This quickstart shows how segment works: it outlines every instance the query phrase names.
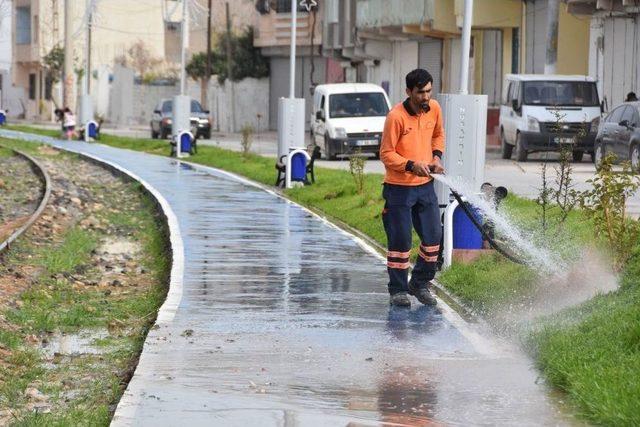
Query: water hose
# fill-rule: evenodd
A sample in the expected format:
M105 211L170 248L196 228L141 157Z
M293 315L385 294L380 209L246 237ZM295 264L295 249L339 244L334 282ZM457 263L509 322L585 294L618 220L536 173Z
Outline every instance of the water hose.
M489 234L485 229L479 222L473 213L469 208L466 202L465 203L459 193L454 190L450 188L451 193L457 201L460 206L471 221L476 227L480 232L485 240L489 243L492 248L505 257L511 261L520 264L524 264L524 262L508 252L499 245Z

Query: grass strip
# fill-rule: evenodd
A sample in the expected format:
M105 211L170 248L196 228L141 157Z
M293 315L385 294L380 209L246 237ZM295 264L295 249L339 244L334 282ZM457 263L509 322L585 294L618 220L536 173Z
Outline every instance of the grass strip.
M553 385L566 391L580 407L586 419L599 424L612 425L640 425L640 378L640 328L640 254L636 254L627 265L621 290L595 299L546 321L543 326L531 334L530 346L540 367ZM378 174L366 174L363 194L358 194L353 180L348 171L316 168L317 185L285 190L286 195L299 204L321 211L330 218L337 219L364 233L382 245L387 245L380 217L383 204L381 193L382 176ZM530 283L536 279L534 272L526 268L509 262L498 256L486 256L469 265L455 264L440 276L441 283L465 302L480 312L490 312L493 308L527 292ZM272 159L251 154L247 156L232 151L201 145L197 155L190 157L189 161L230 171L267 185L273 185L276 174ZM578 213L573 213L566 222L563 238L554 235L559 250L569 252L592 240L592 225ZM111 146L156 154L169 155L169 147L166 141L119 137L104 134L100 142ZM510 196L503 202L504 208L520 220L524 229L535 227L537 205L533 201ZM55 136L51 132L24 128L18 130Z

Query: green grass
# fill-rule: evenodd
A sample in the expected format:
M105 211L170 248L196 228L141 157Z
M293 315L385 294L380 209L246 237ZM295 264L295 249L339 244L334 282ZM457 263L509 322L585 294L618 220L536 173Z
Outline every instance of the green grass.
M73 273L75 269L86 264L90 257L91 251L95 249L98 243L96 235L78 227L74 227L68 231L64 237L64 241L54 250L47 248L43 248L38 254L37 264L45 268L50 275L62 273Z
M0 362L0 408L22 409L27 402L24 392L27 386L34 384L49 397L54 410L49 414L20 413L14 425L108 425L111 417L110 407L117 402L123 390L123 375L130 370L140 352L148 329L165 297L171 262L167 249L168 238L164 223L151 200L142 193L140 183L121 184L121 188L126 191L128 203L118 204L123 191L108 191L107 185L99 183L89 189L94 194L104 194L103 209L94 214L97 220L109 226L108 233L103 229L87 230L77 227L70 228L63 238L46 246L35 246L26 239L19 239L12 247L0 269L4 275L6 266L29 265L37 267L32 285L20 294L20 306L0 313L12 327L0 329L0 346L13 352L6 365ZM139 244L141 249L140 265L152 274L153 283L142 291L105 293L104 289L91 286L73 286L73 276L99 274L90 263L90 254L100 241L114 234L126 236ZM105 329L115 323L125 327L98 343L104 354L79 356L45 369L41 354L25 343L27 336L53 332L73 333L93 328ZM77 155L61 154L52 155L40 153L38 144L21 141L1 140L2 145L18 147L24 151L52 158L77 158ZM64 383L78 382L79 397L66 401L63 395ZM137 277L135 272L130 272L131 277Z
M532 332L529 342L531 351L550 383L565 391L579 407L586 418L595 423L607 425L640 425L640 379L640 277L640 250L625 269L621 290L594 299L580 306L550 318ZM382 245L387 244L380 217L383 204L381 197L382 175L367 175L364 194L357 194L352 177L345 171L316 168L317 184L309 187L285 190L285 194L293 200L353 227ZM531 283L537 280L535 272L495 255L483 257L469 265L456 264L440 276L441 283L468 305L480 312L487 314L512 300L526 296ZM191 157L190 161L227 170L247 177L263 184L272 185L276 174L272 159L251 155L244 157L239 153L212 147L201 146L198 154ZM593 244L593 226L578 212L573 212L561 230L551 230L548 235L553 247L566 255L587 244ZM523 229L534 230L537 226L537 205L531 201L511 196L506 199L502 207L519 220ZM169 149L166 142L103 135L101 142L108 145L156 154L168 155Z

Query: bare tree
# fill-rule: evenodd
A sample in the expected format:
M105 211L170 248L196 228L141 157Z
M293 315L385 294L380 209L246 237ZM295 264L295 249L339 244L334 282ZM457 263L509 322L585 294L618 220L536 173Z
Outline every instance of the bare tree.
M127 58L126 63L132 67L141 78L144 78L146 74L159 66L162 62L160 58L155 58L142 40L137 40L127 51Z

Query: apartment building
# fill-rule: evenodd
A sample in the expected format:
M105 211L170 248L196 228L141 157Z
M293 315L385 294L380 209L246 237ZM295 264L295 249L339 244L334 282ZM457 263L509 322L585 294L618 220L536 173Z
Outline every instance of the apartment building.
M628 92L640 93L640 0L568 0L568 8L569 12L590 23L590 35L588 49L588 63L589 75L597 79L600 96L605 102L605 108L610 109L623 102Z
M55 106L61 106L61 84L53 84L42 60L55 46L64 47L65 26L64 26L65 0L14 0L12 18L12 84L24 90L24 98L21 102L24 117L49 119ZM142 41L153 57L164 58L165 42L164 6L162 1L154 0L110 0L98 2L96 11L92 17L91 46L91 83L97 84L98 70L105 76L112 69L115 57L125 54L134 43ZM74 56L74 68L80 69L84 66L86 32L84 26L86 11L86 2L82 0L69 0L70 18L70 28L73 50L65 53ZM75 74L70 77L74 82L73 87L78 92L79 77Z

